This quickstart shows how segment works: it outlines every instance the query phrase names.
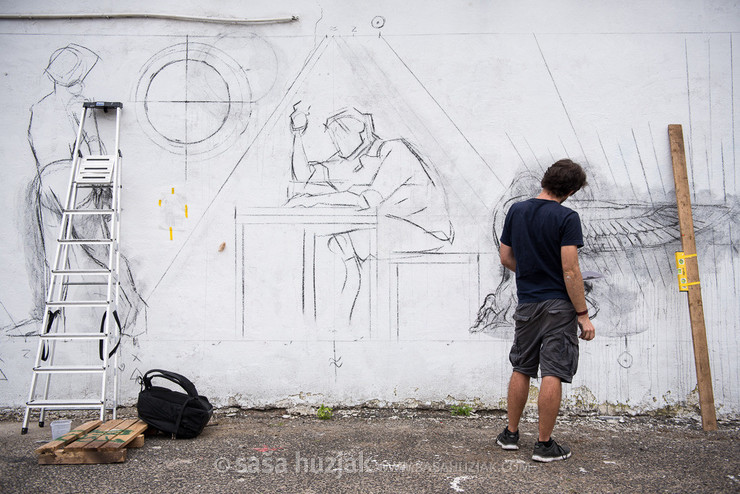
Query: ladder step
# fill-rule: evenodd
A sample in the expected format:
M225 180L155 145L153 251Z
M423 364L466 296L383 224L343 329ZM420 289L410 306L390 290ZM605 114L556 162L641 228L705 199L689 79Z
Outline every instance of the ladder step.
M53 302L48 302L45 304L49 307L106 307L110 303L107 301L55 301Z
M43 339L69 339L92 340L101 340L106 338L108 336L104 333L48 333L44 334L39 334L39 337Z
M78 409L97 408L103 406L103 402L99 399L87 399L65 400L58 399L56 400L34 400L26 403L27 407L38 408L59 408L70 409L74 408Z
M109 245L113 243L113 239L58 239L57 241L62 244L76 245L95 244L100 244Z
M109 284L106 282L67 282L62 284L65 286L106 286Z
M96 366L85 366L64 365L60 366L36 367L32 371L40 373L98 373L105 372L106 367L98 365Z
M51 270L51 274L56 276L71 275L107 275L111 274L111 270L107 269L99 268L101 269L76 270Z
M65 209L62 214L79 215L112 215L115 211L112 209Z
M77 188L82 189L94 188L109 187L113 187L114 183L92 183L76 182L75 180L74 184L76 184Z

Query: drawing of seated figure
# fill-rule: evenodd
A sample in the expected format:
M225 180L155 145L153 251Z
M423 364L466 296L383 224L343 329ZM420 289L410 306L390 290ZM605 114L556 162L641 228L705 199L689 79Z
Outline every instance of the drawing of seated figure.
M453 242L454 232L449 216L444 189L436 171L412 144L403 138L385 140L375 134L372 115L353 109L346 109L332 115L325 122L324 126L337 152L321 161L309 161L302 140L309 123L307 110L302 110L297 103L290 117L290 127L293 134L293 148L291 164L292 191L286 205L290 207L333 207L377 211L382 236L379 240L379 258L394 252L434 252ZM368 231L356 230L330 234L327 244L329 249L343 260L345 268L345 279L340 292L344 314L351 318L361 288L363 263L370 257Z

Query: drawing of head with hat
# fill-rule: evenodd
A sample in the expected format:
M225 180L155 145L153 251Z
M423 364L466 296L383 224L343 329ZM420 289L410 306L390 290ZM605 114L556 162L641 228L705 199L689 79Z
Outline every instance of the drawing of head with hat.
M45 73L51 78L54 83L68 88L82 83L85 78L99 60L99 56L87 48L76 44L70 44L65 47L57 49L50 57Z

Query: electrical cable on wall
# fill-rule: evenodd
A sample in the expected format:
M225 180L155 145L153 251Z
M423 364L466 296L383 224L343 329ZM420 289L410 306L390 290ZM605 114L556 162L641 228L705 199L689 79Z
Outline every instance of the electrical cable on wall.
M222 18L165 14L137 13L120 13L100 14L96 13L90 14L83 13L81 14L0 14L0 20L82 20L105 19L136 18L173 20L233 24L264 24L287 23L298 21L298 16L252 19Z

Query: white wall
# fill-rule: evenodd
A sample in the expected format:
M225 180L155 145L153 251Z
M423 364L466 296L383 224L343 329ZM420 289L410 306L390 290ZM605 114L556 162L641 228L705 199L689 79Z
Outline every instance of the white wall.
M738 346L739 218L736 130L740 11L734 2L630 2L609 6L594 2L249 2L221 2L218 7L195 2L167 2L154 12L149 3L77 2L65 6L43 2L3 3L3 13L149 12L226 17L299 16L298 22L255 26L149 20L0 21L2 168L0 231L0 405L17 407L25 402L37 346L44 247L52 252L56 220L44 207L51 192L63 195L81 99L122 101L123 202L122 251L128 261L121 361L123 402L132 403L138 390L135 377L153 367L184 372L216 405L283 406L300 403L378 404L468 401L493 408L503 405L509 373L511 283L502 283L491 226L499 228L503 204L512 198L536 194L539 175L554 160L567 156L586 165L591 186L568 202L581 213L587 237L581 268L604 273L589 293L598 339L581 344L580 368L565 398L579 407L611 404L621 409L647 410L696 404L696 381L686 295L677 291L673 252L680 250L667 125L684 125L715 399L720 416L736 416L740 409ZM427 196L446 199L447 209L428 221L453 224L456 237L434 254L401 254L422 246L381 212L376 225L346 226L347 217L310 208L287 209L293 139L289 124L295 103L310 121L303 139L308 160L324 161L335 151L323 122L341 109L354 108L371 117L381 140L406 139L436 176ZM70 316L59 331L98 327L99 315ZM499 291L486 308L502 312L471 329L487 294ZM60 383L61 394L96 390L91 382ZM364 259L370 250L375 255L361 263L359 292L352 284L355 252ZM98 120L100 140L111 151L110 120ZM95 357L95 348L80 351L79 358ZM39 166L44 170L39 188L33 183ZM298 214L315 214L306 226Z

